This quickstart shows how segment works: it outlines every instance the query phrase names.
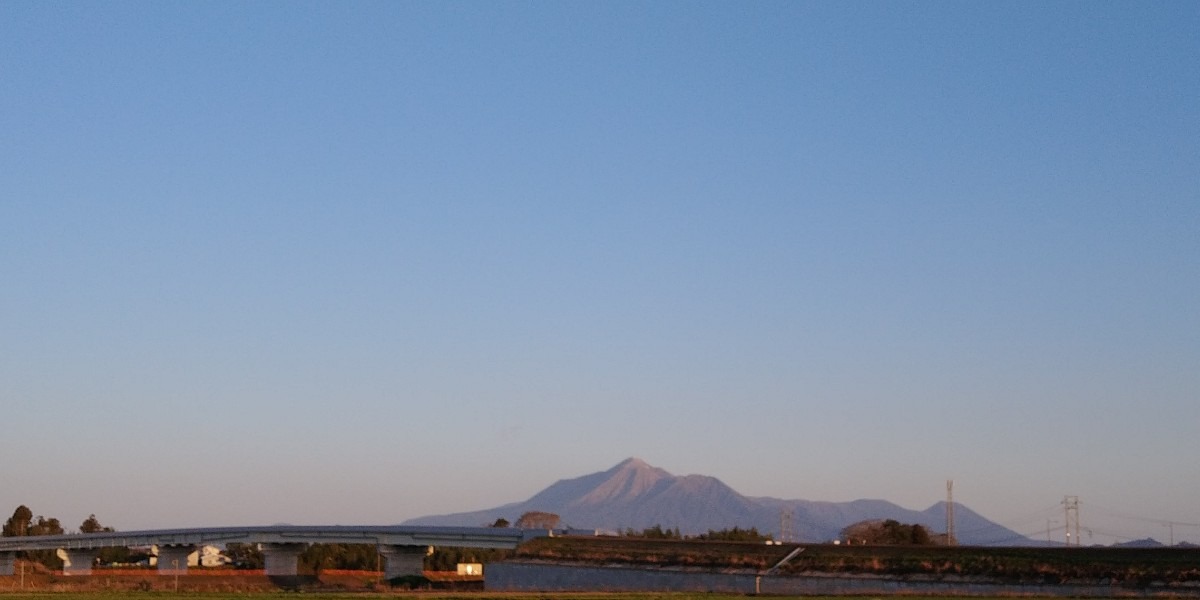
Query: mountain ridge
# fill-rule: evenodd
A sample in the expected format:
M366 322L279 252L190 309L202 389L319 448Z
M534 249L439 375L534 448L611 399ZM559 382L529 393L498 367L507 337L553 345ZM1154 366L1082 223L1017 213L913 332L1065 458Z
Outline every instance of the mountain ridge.
M605 471L559 480L526 500L483 510L443 515L431 515L404 521L405 525L434 525L477 526L490 524L501 518L513 521L526 511L543 511L558 514L564 526L617 531L639 530L657 525L669 529L678 528L683 534L696 534L733 527L753 528L780 537L781 514L791 511L793 538L801 541L818 542L836 539L845 526L868 519L894 519L903 523L921 524L933 532L943 532L945 525L945 502L938 502L923 511L907 509L885 500L862 499L845 502L816 501L744 496L715 477L704 475L675 475L632 456ZM981 545L1036 545L1035 541L988 520L962 504L955 503L956 536L960 544Z

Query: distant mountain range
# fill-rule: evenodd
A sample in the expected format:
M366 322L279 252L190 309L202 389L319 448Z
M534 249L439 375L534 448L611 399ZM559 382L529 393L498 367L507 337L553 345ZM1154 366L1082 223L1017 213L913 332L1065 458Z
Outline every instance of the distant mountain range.
M1160 542L1153 538L1142 538L1113 544L1113 547L1124 548L1157 548L1168 547L1167 545ZM1198 548L1198 545L1187 542L1181 542L1169 547L1181 548Z
M503 518L513 522L526 511L543 511L558 514L564 526L619 531L631 528L638 530L659 525L668 529L678 528L683 534L694 534L734 527L754 528L780 537L781 515L790 510L792 517L792 535L796 541L818 542L836 539L843 528L857 522L873 519L892 519L909 524L921 524L937 534L945 530L945 502L939 502L922 511L909 510L883 500L858 500L840 503L744 496L714 477L699 475L676 476L636 458L630 458L605 471L558 481L525 501L472 512L422 517L405 521L407 525L482 526ZM954 508L956 538L963 545L1044 545L982 517L962 504L956 503Z

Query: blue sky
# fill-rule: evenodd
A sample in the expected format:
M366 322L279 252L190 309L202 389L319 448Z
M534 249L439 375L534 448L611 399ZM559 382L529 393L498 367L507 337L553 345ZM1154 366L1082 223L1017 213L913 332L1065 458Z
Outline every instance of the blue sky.
M1149 536L1200 541L1200 234L1200 5L1191 2L825 3L6 2L0 5L0 444L0 511L22 503L73 526L92 513L119 529L257 523L383 523L522 500L556 480L604 469L631 455L676 473L713 474L745 494L821 500L884 498L918 509L944 498L945 479L956 479L956 500L1025 534L1043 530L1065 494L1080 496L1082 523L1098 542Z

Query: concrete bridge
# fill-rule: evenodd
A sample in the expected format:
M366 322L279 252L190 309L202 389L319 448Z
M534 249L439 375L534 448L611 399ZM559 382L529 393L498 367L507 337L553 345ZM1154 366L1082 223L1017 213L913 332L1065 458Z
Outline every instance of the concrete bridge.
M267 576L296 576L298 555L311 543L372 544L386 558L385 575L388 579L422 573L424 558L432 546L513 549L524 540L552 535L552 531L477 527L335 526L278 526L199 528L19 537L0 537L0 576L14 574L16 552L36 550L63 550L66 555L63 575L89 575L100 550L113 547L144 547L156 545L159 550L157 565L159 575L186 573L188 554L203 546L236 543L256 544L262 549Z

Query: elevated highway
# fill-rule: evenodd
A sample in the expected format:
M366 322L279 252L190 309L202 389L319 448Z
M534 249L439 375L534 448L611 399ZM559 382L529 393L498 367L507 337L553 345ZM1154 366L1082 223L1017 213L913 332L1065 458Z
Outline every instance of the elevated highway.
M552 535L552 531L476 527L366 526L264 526L175 529L0 538L0 575L13 575L16 552L39 550L63 550L66 555L64 575L88 575L101 548L158 546L158 573L162 575L186 572L188 554L202 546L241 543L260 545L264 555L266 572L270 576L293 576L297 574L297 557L310 543L373 544L386 559L385 576L389 578L421 574L425 555L434 546L511 549L525 540Z

